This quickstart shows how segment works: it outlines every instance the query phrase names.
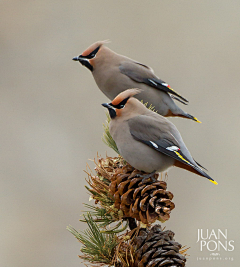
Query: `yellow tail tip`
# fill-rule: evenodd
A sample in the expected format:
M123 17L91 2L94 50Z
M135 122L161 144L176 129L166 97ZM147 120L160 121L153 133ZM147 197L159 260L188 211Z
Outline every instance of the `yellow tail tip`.
M194 120L199 123L203 123L200 121L195 117L194 116Z
M216 185L218 185L218 183L217 182L213 180L208 180L211 182Z

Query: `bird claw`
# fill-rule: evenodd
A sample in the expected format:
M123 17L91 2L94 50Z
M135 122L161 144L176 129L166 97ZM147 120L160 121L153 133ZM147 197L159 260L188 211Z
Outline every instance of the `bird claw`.
M157 179L153 176L155 175L155 171L152 172L148 174L137 174L135 177L143 178L142 181L143 184L148 182L152 181L153 183L157 181Z

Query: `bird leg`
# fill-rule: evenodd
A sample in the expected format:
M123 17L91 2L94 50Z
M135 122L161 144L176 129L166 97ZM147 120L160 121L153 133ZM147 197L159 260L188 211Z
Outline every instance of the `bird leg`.
M147 183L149 178L150 178L150 179L153 183L157 181L156 177L155 179L154 176L156 172L157 171L153 171L153 172L146 174L138 174L134 177L138 177L143 178L142 183Z

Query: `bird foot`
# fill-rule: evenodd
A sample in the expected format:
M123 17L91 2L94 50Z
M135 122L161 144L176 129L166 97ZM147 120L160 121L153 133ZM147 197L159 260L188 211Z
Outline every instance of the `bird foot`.
M157 181L158 180L154 177L156 172L157 171L154 171L148 174L144 174L140 175L142 174L138 174L134 177L138 177L143 178L142 181L143 184L148 182L150 181L154 182L153 183Z

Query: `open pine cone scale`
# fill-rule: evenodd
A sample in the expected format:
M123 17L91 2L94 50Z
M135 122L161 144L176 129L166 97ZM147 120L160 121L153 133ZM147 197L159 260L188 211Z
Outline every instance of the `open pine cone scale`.
M115 203L114 202L115 208L120 209L124 212L124 217L131 217L145 224L150 224L158 220L163 222L169 219L171 210L175 207L174 203L172 202L173 196L172 192L167 191L167 185L165 181L159 181L151 182L150 178L148 182L143 183L143 177L139 176L144 174L144 173L134 168L127 163L124 165L119 164L112 172L111 175L111 182L109 186L109 190L112 195L114 195ZM154 174L154 178L157 180L159 174Z
M178 242L174 241L174 233L168 230L163 232L160 225L154 225L150 230L148 229L141 228L137 236L133 240L133 244L136 250L134 257L134 267L158 267L162 266L169 267L167 266L176 267L185 267L186 257L179 252L182 246Z

